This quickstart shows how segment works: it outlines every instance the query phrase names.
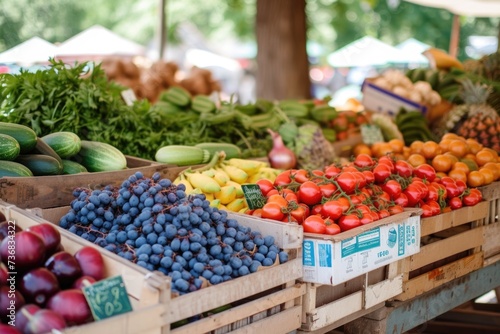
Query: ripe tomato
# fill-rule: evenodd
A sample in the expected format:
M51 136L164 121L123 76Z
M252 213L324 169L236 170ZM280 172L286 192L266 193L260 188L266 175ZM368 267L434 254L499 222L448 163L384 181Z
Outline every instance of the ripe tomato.
M262 216L262 209L260 208L256 208L258 209L252 210L251 215L257 217L261 218Z
M273 184L270 180L266 179L259 179L256 183L259 187L263 195L266 196L270 190L275 189Z
M482 199L482 195L480 191L476 189L470 189L469 192L469 194L465 195L462 199L464 205L469 206L473 206L480 202Z
M290 214L293 218L294 217L299 224L302 224L305 218L309 216L310 212L309 206L303 203L299 203L297 208L291 211Z
M428 187L428 193L427 200L436 201L438 201L439 200L438 189L435 185L431 184L430 184L426 187Z
M363 168L373 166L374 162L373 160L368 154L362 153L355 157L354 164L358 167Z
M339 186L346 194L353 194L356 188L356 177L350 172L341 172L336 178L336 180Z
M397 198L401 194L402 190L400 183L395 180L389 180L381 186L384 191L389 194L390 198L393 200Z
M272 196L268 197L266 203L276 203L282 206L282 207L286 207L288 206L288 202L283 196L279 194L274 194L276 195L270 195Z
M304 232L307 233L313 233L324 234L326 231L326 227L324 219L318 215L310 215L304 220L302 224Z
M351 162L351 164L343 166L341 172L357 172L359 171Z
M395 171L395 167L393 159L388 156L383 156L378 159L378 163L379 165L382 164L387 165L390 169L391 173L394 173Z
M451 183L446 185L445 185L447 193L447 198L449 199L459 196L461 193L459 188L456 183Z
M309 180L310 178L309 172L303 169L298 169L300 170L296 170L290 173L290 178L294 181L298 182L299 183L304 183L304 182Z
M324 198L330 198L334 193L337 189L335 185L332 183L329 183L325 184L320 184L319 186L321 193Z
M278 175L277 176L274 182L274 185L277 186L282 186L290 184L292 180L291 181L290 174L296 170L290 169L292 170L286 170L282 172Z
M292 191L293 192L288 192L283 194L284 197L287 202L292 202L290 201L298 202L298 198L297 194Z
M351 203L354 205L358 205L362 203L363 198L355 194L350 194L352 195L349 195Z
M402 213L404 211L403 207L402 207L398 205L394 205L389 207L388 206L388 210L391 215L396 215L394 214Z
M359 204L355 206L356 210L357 210L363 215L369 214L371 211L370 207L367 205L363 204Z
M330 235L335 235L341 233L341 229L339 225L330 220L325 220L325 225L326 227L325 234Z
M362 172L357 171L352 173L355 176L356 180L356 184L358 189L361 189L365 187L367 183L364 175Z
M421 217L425 218L426 217L431 217L433 215L431 207L427 204L420 205L423 212Z
M365 170L365 171L361 172L364 174L365 180L367 185L374 183L375 180L374 175L372 171Z
M323 204L317 204L313 206L312 207L310 211L310 214L313 215L321 215L322 205ZM303 202L302 204L304 204Z
M330 165L324 169L324 176L329 179L330 179L337 175L341 172L341 169L338 167L334 165Z
M285 217L285 215L282 210L283 206L276 202L270 202L265 204L262 208L262 212L261 217L280 221Z
M363 215L359 220L361 224L361 225L365 225L373 222L374 221L372 216L370 215L372 214L367 214L369 215ZM377 217L378 219L378 216Z
M408 201L408 207L415 207L421 198L421 191L418 186L413 183L406 188L403 192L406 196Z
M462 200L458 197L454 197L450 199L449 199L448 203L452 210L455 210L461 208L463 205Z
M298 193L299 201L312 206L319 203L320 202L322 198L322 194L319 186L315 183L311 181L306 181L299 186Z
M278 188L277 190L276 188L274 189L269 190L269 191L266 195L267 199L268 198L273 195L279 194Z
M407 207L408 205L408 199L405 193L401 193L395 200L394 198L394 203L403 207Z
M437 215L441 213L441 208L438 202L436 201L434 201L428 200L426 204L430 206L432 213L433 216Z
M403 177L408 178L412 176L413 170L413 166L408 163L407 161L403 160L399 160L395 162L395 173Z
M415 168L414 167L413 173L414 175L423 179L425 179L429 182L432 182L436 177L436 172L432 166L428 164L423 164L419 166Z
M323 203L321 211L321 215L324 217L327 217L333 220L335 220L339 219L343 212L342 209L342 205L339 201L335 200L330 200Z
M339 218L338 223L342 231L346 231L357 227L362 225L361 224L360 220L356 215L352 214L347 214L349 215L344 215Z
M390 214L388 210L387 209L383 209L379 211L378 212L378 218L381 219L385 218L390 216Z
M421 181L414 181L411 183L418 187L418 190L419 188L421 194L420 199L423 200L427 199L427 198L429 191L427 184Z
M455 184L456 182L456 180L448 176L447 176L440 178L438 181L439 183L444 185L445 187L448 184Z
M386 164L381 164L379 163L373 170L374 177L376 183L380 184L384 183L387 178L391 175L391 167Z
M466 183L464 181L460 180L456 180L456 184L459 190L459 194L462 194L465 190L467 187Z
M342 208L342 212L344 213L349 210L349 209L351 206L351 204L348 198L344 197L339 197L337 200L340 204Z

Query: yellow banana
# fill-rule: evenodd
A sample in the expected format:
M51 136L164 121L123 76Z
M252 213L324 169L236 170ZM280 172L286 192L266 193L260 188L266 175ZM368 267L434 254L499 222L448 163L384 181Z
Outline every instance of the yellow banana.
M235 187L236 193L236 198L240 198L244 197L244 193L242 189L241 184L237 183L233 181L229 180L226 184L227 186L231 186Z
M214 169L214 174L213 178L221 187L225 185L226 185L227 181L231 180L230 179L226 172L224 170L220 169L216 168L218 169Z
M205 196L206 198L205 199L209 201L211 201L215 199L214 194L206 193Z
M210 169L209 169L205 171L202 172L203 175L210 176L208 177L214 178L215 174L215 170L212 168Z
M188 194L203 194L203 191L199 188L194 188L190 191L185 193Z
M232 158L228 160L227 159L227 163L242 170L248 174L250 176L256 174L259 170L260 168L264 167L264 163L254 160L248 160L236 158Z
M240 184L244 183L248 179L248 175L246 172L239 168L232 165L223 165L222 167L225 172L229 175L230 179L231 180Z
M236 197L236 189L234 186L228 185L227 186L223 186L219 192L214 193L214 197L219 200L220 200L220 203L225 205L233 201Z
M178 185L183 183L186 189L185 192L188 193L192 192L193 191L193 187L189 181L182 175L179 175L173 182L173 184Z
M220 191L220 187L219 185L215 180L208 176L200 173L195 172L189 173L185 173L186 177L189 181L193 187L198 188L204 193L214 193Z
M237 212L244 208L246 206L246 202L244 198L236 198L236 199L226 205L227 210L235 212Z
M237 212L244 214L249 210L249 208L245 206L246 207L244 207L240 210Z
M215 199L211 201L210 202L210 206L215 208L219 208L220 206L220 200L216 199Z

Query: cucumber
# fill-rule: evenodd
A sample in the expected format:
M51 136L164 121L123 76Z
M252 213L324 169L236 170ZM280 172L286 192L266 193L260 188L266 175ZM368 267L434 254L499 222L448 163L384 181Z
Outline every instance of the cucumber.
M63 166L63 170L62 174L76 174L81 173L88 172L86 168L82 165L76 162L71 160L67 160L63 159L62 162Z
M242 155L241 150L239 147L233 144L227 143L205 142L204 143L200 143L195 145L195 147L201 148L210 152L210 158L217 152L224 151L226 155L226 160L230 159L231 158L241 158Z
M13 137L9 135L5 134L0 134L0 160L9 160L9 161L13 160L19 155L20 151L20 146L16 139Z
M77 155L74 156L74 160L82 165L90 172L115 171L127 168L127 163L125 155L120 150L109 144L101 142L81 140L81 148Z
M81 141L78 135L72 132L62 131L60 132L55 132L42 137L41 139L53 149L61 159L65 159L75 155L78 153L81 147Z
M47 155L41 154L27 154L25 155L19 155L15 161L23 165L29 169L34 176L56 175L60 175L62 173L63 167L59 161L53 157Z
M0 161L0 177L22 177L33 176L33 174L30 169L23 165L19 163L11 161Z
M62 161L58 154L46 143L40 138L37 138L37 142L35 146L35 147L30 154L41 154L53 157L55 159L62 165Z
M191 94L185 89L179 86L172 86L165 91L161 93L160 98L160 100L165 101L167 101L173 103L173 104L181 107L185 107L189 105L191 101Z
M26 126L14 123L0 122L0 134L6 134L11 136L17 140L20 146L20 153L27 153L31 151L35 147L37 140L37 136L35 132L30 128Z
M173 164L178 166L182 166L202 164L207 163L210 159L211 156L209 151L196 147L192 146L180 145L168 145L159 148L155 155L155 160L159 162L169 164Z

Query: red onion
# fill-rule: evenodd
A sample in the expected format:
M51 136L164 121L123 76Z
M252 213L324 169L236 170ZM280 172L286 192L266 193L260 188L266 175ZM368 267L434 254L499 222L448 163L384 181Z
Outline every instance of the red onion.
M270 129L266 129L270 133L273 140L273 149L269 152L268 157L271 167L279 169L293 169L296 165L296 157L293 151L288 148L284 145L283 141L280 135Z

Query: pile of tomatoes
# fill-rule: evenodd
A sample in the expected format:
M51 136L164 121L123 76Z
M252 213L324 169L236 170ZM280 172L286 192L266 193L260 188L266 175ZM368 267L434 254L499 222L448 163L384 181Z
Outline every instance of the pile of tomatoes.
M430 164L424 164L414 167L404 160L395 160L387 155L376 159L366 154L359 154L354 160L343 166L333 164L321 170L308 171L303 169L286 170L279 174L274 182L262 178L257 183L266 199L264 207L246 212L252 215L284 222L295 222L302 225L305 232L333 235L396 214L403 212L404 208L421 208L423 217L429 217L466 206L473 206L482 200L482 193L474 188L468 188L465 182L448 177L437 177L435 169Z

